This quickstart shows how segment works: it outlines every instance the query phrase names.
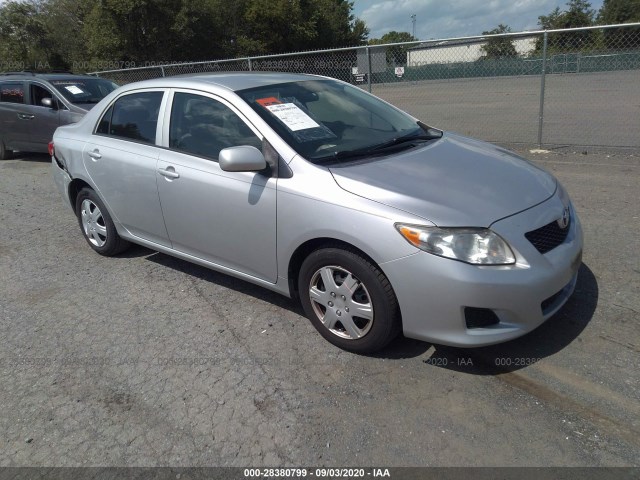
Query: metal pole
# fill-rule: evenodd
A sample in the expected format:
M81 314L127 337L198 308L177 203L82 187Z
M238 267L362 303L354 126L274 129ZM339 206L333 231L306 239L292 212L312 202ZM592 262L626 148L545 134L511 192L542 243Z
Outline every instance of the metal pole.
M161 69L161 73L162 77L163 77L167 76L165 75L165 71L163 66L161 66L160 69Z
M544 115L545 88L546 78L546 68L547 54L548 36L548 32L545 30L543 38L543 53L541 79L540 101L539 112L538 139L538 145L540 149L542 146L543 123Z
M248 70L251 71L252 71L252 61L250 57L248 59L247 57L248 65Z
M368 92L371 93L371 74L372 70L371 61L371 56L370 47L366 45L367 61L367 70L368 70L367 74L367 78Z

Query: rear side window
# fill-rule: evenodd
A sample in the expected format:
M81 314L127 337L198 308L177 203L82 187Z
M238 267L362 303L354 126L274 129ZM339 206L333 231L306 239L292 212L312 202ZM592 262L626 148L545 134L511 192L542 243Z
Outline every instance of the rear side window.
M22 83L4 83L0 85L0 102L13 103L24 104L24 87Z
M158 115L164 92L142 92L124 96L117 100L114 105L105 112L98 126L96 133L107 134L111 136L133 140L146 143L155 144Z
M96 133L101 134L108 135L110 131L111 120L113 112L113 104L105 113L99 123Z

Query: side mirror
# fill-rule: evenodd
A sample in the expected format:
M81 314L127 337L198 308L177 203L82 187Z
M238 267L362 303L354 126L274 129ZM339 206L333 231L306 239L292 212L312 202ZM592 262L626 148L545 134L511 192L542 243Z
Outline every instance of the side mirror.
M256 148L252 146L236 146L222 149L219 154L219 163L220 167L223 171L236 172L242 172L259 171L263 170L267 167L267 163L262 153Z
M52 98L47 98L42 98L41 100L41 104L45 107L55 109L57 109L57 104L55 103L54 102Z

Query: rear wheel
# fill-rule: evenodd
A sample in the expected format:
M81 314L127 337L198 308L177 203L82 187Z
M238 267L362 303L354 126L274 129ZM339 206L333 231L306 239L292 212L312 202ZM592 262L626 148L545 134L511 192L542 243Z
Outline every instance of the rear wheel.
M338 248L324 248L314 252L306 258L301 267L298 284L301 301L306 314L323 337L333 344L343 349L358 353L372 353L386 346L400 331L400 317L396 297L388 280L378 267L355 251Z
M104 204L95 192L91 189L87 188L83 188L79 193L76 200L76 212L81 230L86 240L93 250L102 255L107 256L113 256L123 251L129 247L129 242L121 238L118 234L114 224Z
M4 142L0 138L0 160L4 160L12 158L13 154L13 151L11 150L6 149Z

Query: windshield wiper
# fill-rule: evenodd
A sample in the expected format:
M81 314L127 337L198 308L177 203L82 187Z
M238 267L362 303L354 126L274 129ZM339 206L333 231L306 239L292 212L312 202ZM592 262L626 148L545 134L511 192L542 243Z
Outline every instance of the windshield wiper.
M388 150L393 150L398 146L412 147L417 142L423 142L440 138L442 137L442 132L431 129L423 133L419 133L413 132L390 140L381 144L376 145L359 149L341 151L335 153L330 157L326 157L322 160L338 160L385 153Z
M434 130L434 132L417 133L413 132L409 134L394 138L384 143L375 146L370 148L371 152L382 150L399 145L412 143L415 141L426 141L431 140L442 137L441 131L436 134Z

